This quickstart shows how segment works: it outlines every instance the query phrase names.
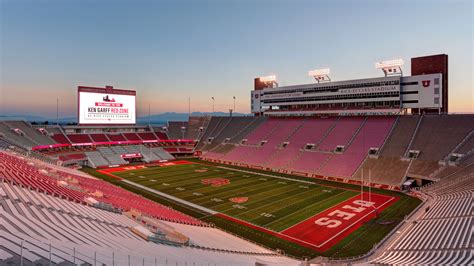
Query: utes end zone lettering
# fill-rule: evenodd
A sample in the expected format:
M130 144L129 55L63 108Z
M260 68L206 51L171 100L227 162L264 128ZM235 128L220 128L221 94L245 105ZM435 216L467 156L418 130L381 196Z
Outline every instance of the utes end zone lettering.
M364 223L377 216L381 211L395 202L397 198L377 194L373 194L363 193L363 195L358 195L320 213L281 232L281 234L303 241L320 251L325 251L361 226Z

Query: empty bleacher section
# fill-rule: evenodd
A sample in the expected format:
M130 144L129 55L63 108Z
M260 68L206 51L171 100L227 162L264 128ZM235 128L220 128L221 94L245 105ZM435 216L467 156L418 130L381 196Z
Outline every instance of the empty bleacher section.
M362 165L353 176L352 179L357 180L361 180L362 170L364 174L363 180L368 183L369 172L370 173L371 183L382 184L400 188L405 178L406 171L409 165L409 161L403 161L399 158L381 157L377 158L367 158Z
M237 118L232 118L234 119L216 138L211 144L201 146L205 152L205 156L208 158L218 159L223 156L230 151L245 138L254 130L268 118L265 117L241 117Z
M263 123L246 137L247 140L244 145L239 145L222 157L223 160L256 165L265 161L270 153L271 153L284 141L303 123L304 119L288 118L290 119L270 118Z
M430 160L434 160L436 161L442 159L474 129L474 116L470 115L426 115L423 119L414 141L410 148L412 150L420 150L421 152L417 159Z
M158 138L158 139L165 140L169 139L167 135L166 134L166 133L160 131L156 131L154 132L155 134Z
M109 142L110 140L107 136L106 134L100 134L96 133L98 134L89 134L90 138L95 142Z
M284 168L300 172L310 173L318 169L320 165L330 154L305 150L307 144L311 144L313 148L318 144L325 135L335 124L337 120L336 118L311 118L306 120L298 130L287 140L288 144L276 151L275 155L268 161L266 165L271 168Z
M66 136L62 133L56 133L52 136L52 140L53 139L58 143L63 144L67 144L71 143Z
M62 133L62 132L59 126L57 125L43 125L41 126L35 126L37 127L41 127L45 129L46 129L47 132L50 136L56 134Z
M195 219L126 191L105 182L81 175L76 175L68 170L64 173L61 167L52 166L5 152L0 152L0 243L0 264L13 265L32 265L59 264L63 265L78 264L94 265L98 264L111 265L183 265L187 264L220 265L254 265L257 260L271 264L298 265L297 261L280 256L273 252L208 226ZM166 242L155 241L159 233L174 231L173 236L182 235L190 245L170 244L170 238L161 239ZM110 204L118 209L110 211L101 208L90 198ZM137 228L142 232L156 232L154 240L136 234ZM121 210L126 211L132 210L133 216L127 213L121 214Z
M367 156L370 148L380 148L391 129L395 120L395 117L368 117L364 124L362 126L359 131L354 127L356 126L350 124L347 129L348 131L352 130L353 137L351 142L341 143L336 145L347 145L343 153L339 154L339 153L334 154L324 166L320 169L320 173L324 175L332 176L351 177ZM341 141L345 141L348 134L341 138ZM343 121L339 121L339 123L344 123Z
M138 136L143 140L155 140L159 138L152 132L143 132L141 133L137 133Z
M60 171L49 166L43 163L28 160L23 157L10 154L0 150L0 167L2 178L14 183L27 187L31 187L39 191L78 202L85 202L86 197L91 197L100 202L114 206L123 210L129 210L133 208L161 219L194 224L200 224L200 222L192 218L153 202L103 181L72 174L68 172Z
M141 140L141 138L135 133L123 133L123 136L128 140Z
M224 263L236 259L236 263L250 263L261 255L263 260L292 262L291 260L277 256L270 251L213 228L193 226L168 222L157 229L177 230L189 236L191 247L161 244L144 240L131 230L138 227L144 228L148 225L140 225L135 221L123 215L71 202L7 183L0 183L0 203L2 210L0 217L2 226L0 230L2 247L7 249L3 252L10 254L2 262L13 264L20 263L20 254L26 264L43 261L46 265L49 260L49 245L51 244L51 259L54 264L66 263L71 264L75 262L80 264L85 263L92 265L99 263L120 265L128 263L128 254L133 265L153 265L156 257L160 265L174 262L182 264L185 260L190 264L194 262L205 262ZM153 225L161 223L151 221ZM153 230L151 226L147 230Z
M472 168L470 173L463 174L459 173L452 176L448 179L444 179L439 182L422 189L422 194L427 195L428 201L425 208L420 209L413 219L397 232L386 248L371 262L378 264L419 265L471 265L474 257L472 226L474 218L472 207L474 203L474 188Z
M464 154L462 155L468 154L474 152L474 129L467 137L454 151L455 153Z
M167 130L167 134L168 138L173 139L183 139L186 133L188 125L188 122L177 122L169 121L168 123Z
M262 140L266 140L268 136L274 132L276 129L277 131L278 126L282 121L282 119L276 118L269 118L246 137L246 141L245 144L248 145L255 145L253 146L260 145L260 144Z
M395 158L401 158L404 154L407 149L411 139L414 133L418 123L421 118L420 116L400 116L396 126L387 140L387 141L381 151L380 156L384 157Z
M359 180L363 170L365 173L365 179L369 178L367 173L371 172L371 181L374 183L383 184L396 187L400 187L404 180L407 169L410 163L407 161L401 159L406 151L419 122L421 116L399 116L393 129L375 158L367 158L357 172L353 175L353 179Z
M100 152L96 151L92 151L88 152L85 152L86 155L91 167L97 168L98 167L108 166L110 164L109 161L106 160Z
M121 157L121 154L127 154L128 152L121 146L111 146L110 148L108 147L98 147L97 149L102 155L109 163L109 165L123 165L129 163Z
M287 170L305 173L347 178L352 176L367 156L370 148L380 148L384 142L393 126L397 117L342 117L340 118L271 118L264 122L253 132L248 135L245 144L239 145L225 154L220 156L216 149L204 154L204 158L218 159L222 160L274 169ZM340 151L334 151L339 146L344 148ZM222 147L221 152L227 152ZM233 127L231 124L226 127Z
M474 115L433 115L417 116L405 115L396 117L368 117L346 116L323 118L310 117L300 118L232 117L191 117L189 122L169 122L167 132L171 139L190 138L200 138L197 149L203 151L203 158L259 167L276 171L295 172L308 175L334 177L356 180L360 180L361 170L370 171L374 182L397 187L404 182L405 177L436 180L439 173L455 171L457 166L447 165L450 153L471 154L474 149ZM151 141L145 145L152 147L164 147L158 151L151 149L145 149L146 153L140 151L143 161L149 162L173 159L170 152L176 155L193 153L193 145L178 143L153 143L158 140L167 138L160 128L144 127L105 130L94 128L77 128L50 126L36 129L25 122L3 121L0 125L0 133L14 144L29 149L38 145L43 145L54 142L73 145L67 149L62 146L54 150L45 152L57 160L60 155L67 153L85 153L90 166L97 167L129 163L121 157L125 150L104 148L100 150L93 146L81 145L85 143L117 141ZM407 158L409 150L420 150L418 158ZM373 156L367 157L368 148L380 148ZM73 165L81 158L65 158ZM37 143L45 139L46 143Z
M414 159L408 171L408 176L419 177L428 177L439 168L438 161L444 159L474 128L474 116L470 115L428 115L424 116L417 133L409 150L416 150L420 151L418 157Z
M122 157L122 155L126 157L126 155L134 155L131 157L137 158L141 158L148 163L158 161L165 161L176 159L168 152L160 147L147 147L143 145L129 145L123 146L98 147L96 151L91 151L85 152L86 155L91 167L101 167L113 165L124 165L130 163Z
M305 119L301 118L291 118L287 119L274 119L279 120L278 124L270 134L265 137L266 143L261 146L252 147L253 151L246 155L245 158L241 159L244 163L253 164L263 164L270 159L272 159L271 155L275 153L280 146L285 142L305 123Z
M69 140L73 143L92 143L92 141L88 134L68 134L67 136Z
M348 143L354 136L357 130L362 126L365 121L365 117L341 117L336 125L323 140L320 144L316 149L326 151L334 151L338 145L346 146Z
M64 163L68 164L69 163L73 163L79 161L87 160L87 156L83 153L70 153L72 154L67 154L59 155L58 158L60 160Z
M209 138L213 138L214 136L218 135L221 130L228 124L231 118L229 117L212 117L208 124L207 129L203 134L201 138L201 140L196 147L197 150L202 150L204 146L205 146L210 142Z
M17 128L24 132L26 136L32 140L35 143L39 145L43 145L54 144L55 142L48 136L48 132L45 128L43 132L43 134L40 130L33 127L28 123L24 121L5 121L4 123L9 126L9 127L14 129Z
M474 115L442 115L440 116L414 116L314 118L301 119L299 123L293 123L291 119L271 118L262 123L242 139L248 139L244 144L232 144L240 141L232 142L232 130L236 135L239 128L237 119L229 120L221 118L212 120L203 136L201 147L204 151L203 158L268 168L278 171L283 170L325 176L347 178L360 181L361 170L370 171L373 182L399 188L404 180L409 166L409 177L427 177L440 168L438 161L444 159L451 152L466 154L473 150L472 132L474 128ZM414 149L421 150L419 158L411 160L402 160L406 152ZM373 148L374 157L368 157L369 148ZM231 138L230 144L222 144L223 140ZM336 146L344 146L342 150L335 151ZM285 129L295 129L294 133ZM211 143L204 143L211 139Z
M221 126L212 133L207 136L207 139L202 139L201 143L202 142L207 142L205 146L201 148L201 150L208 151L213 151L214 148L222 144L223 142L228 143L239 143L242 137L236 141L236 135L249 126L255 123L256 120L261 120L260 118L254 117L227 117L221 122ZM209 142L209 138L212 140Z
M153 147L151 149L153 153L161 159L159 160L173 160L174 158L171 154L164 149L160 147Z
M265 117L254 117L249 124L245 125L241 130L236 131L235 135L234 135L230 138L229 143L235 143L235 144L239 143L258 127L268 119Z
M112 141L124 141L126 140L124 136L120 133L116 134L107 134L107 137Z
M212 117L208 116L202 116L196 117L190 116L192 117L189 117L188 127L186 131L185 137L186 139L199 140L204 132L204 130L207 126Z
M36 146L43 141L47 142L48 144L53 141L48 137L43 135L38 131L36 129L32 128L27 124L23 122L13 121L0 121L0 135L2 135L6 138L13 142L17 145L30 149L35 146Z

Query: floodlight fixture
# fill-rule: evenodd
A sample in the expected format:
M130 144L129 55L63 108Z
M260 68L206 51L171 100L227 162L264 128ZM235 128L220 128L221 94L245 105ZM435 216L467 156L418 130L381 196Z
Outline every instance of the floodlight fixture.
M272 88L278 87L278 83L276 81L276 75L269 75L267 76L259 77L260 82L265 83L267 87Z
M308 75L314 78L318 83L327 81L331 81L330 76L329 78L330 70L329 68L325 68L323 69L319 69L308 71Z
M259 78L261 82L275 82L276 80L276 75L271 75L262 77Z
M403 59L395 59L393 60L383 61L375 63L375 68L380 69L384 72L385 76L394 75L403 75L402 67L404 63Z

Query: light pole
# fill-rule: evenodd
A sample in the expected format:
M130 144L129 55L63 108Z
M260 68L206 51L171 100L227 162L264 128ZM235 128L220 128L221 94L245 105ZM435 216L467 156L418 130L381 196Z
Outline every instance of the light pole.
M56 108L57 106L56 111L56 125L59 125L59 100L57 97L56 102Z
M233 112L236 113L236 107L235 106L236 102L236 98L237 97L233 96Z
M212 116L214 114L214 110L215 98L213 97L211 97L212 103Z

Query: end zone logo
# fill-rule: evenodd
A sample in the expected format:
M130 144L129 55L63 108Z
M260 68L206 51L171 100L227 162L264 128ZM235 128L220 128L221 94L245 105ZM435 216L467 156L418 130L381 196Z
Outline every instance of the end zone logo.
M235 198L230 198L229 201L236 203L243 203L248 201L248 197L233 197Z
M423 87L429 87L430 85L430 80L423 80L422 83Z
M201 180L201 183L204 185L211 185L213 187L219 187L225 185L230 184L230 180L229 179L221 178L212 178L210 179L205 179Z

